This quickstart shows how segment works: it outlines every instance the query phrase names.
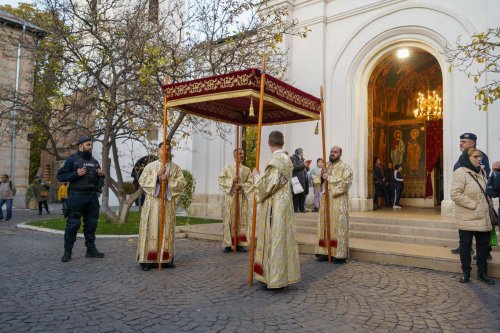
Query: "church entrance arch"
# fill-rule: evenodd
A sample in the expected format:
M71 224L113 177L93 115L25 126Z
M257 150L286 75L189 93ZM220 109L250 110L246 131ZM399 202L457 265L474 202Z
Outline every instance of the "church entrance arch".
M432 54L421 48L415 47L394 48L378 57L378 61L374 66L367 83L368 149L368 196L373 199L377 185L380 191L378 205L393 206L395 193L394 168L397 164L402 166L405 180L400 202L401 206L428 207L439 206L443 196L443 125L441 117L433 115L426 117L417 117L415 111L419 106L417 100L420 96L427 102L432 102L434 97L441 98L440 105L442 109L443 83L442 71L438 61ZM385 179L381 184L374 180L374 161L380 159Z

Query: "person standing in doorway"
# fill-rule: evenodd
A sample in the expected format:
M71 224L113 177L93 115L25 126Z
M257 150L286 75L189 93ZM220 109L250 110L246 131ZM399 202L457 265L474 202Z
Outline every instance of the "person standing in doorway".
M402 208L399 202L404 188L404 177L402 172L403 168L402 165L397 164L395 167L394 172L394 189L393 208L396 209L400 209Z

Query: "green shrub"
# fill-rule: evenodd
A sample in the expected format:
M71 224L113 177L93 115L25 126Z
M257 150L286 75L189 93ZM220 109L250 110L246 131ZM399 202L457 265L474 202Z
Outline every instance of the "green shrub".
M131 182L124 182L123 184L124 190L127 195L130 195L134 193L136 189L135 188L134 184Z
M193 200L193 196L195 191L195 180L192 174L187 170L182 170L185 182L185 187L183 192L181 196L180 195L179 203L182 208L187 212Z

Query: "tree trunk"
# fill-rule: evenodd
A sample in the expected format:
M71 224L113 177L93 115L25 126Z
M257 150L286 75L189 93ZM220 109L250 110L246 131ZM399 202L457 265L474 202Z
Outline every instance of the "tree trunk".
M125 223L130 209L133 204L137 198L141 196L143 192L142 188L137 189L133 194L128 196L123 202L124 203L120 203L120 208L118 218L116 224L121 224Z

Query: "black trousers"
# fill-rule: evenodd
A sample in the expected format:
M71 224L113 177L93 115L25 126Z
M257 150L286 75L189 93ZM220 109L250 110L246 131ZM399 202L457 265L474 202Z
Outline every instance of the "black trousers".
M487 273L487 257L489 253L489 243L490 233L489 231L485 232L459 230L460 244L460 257L462 268L463 274L469 274L471 270L471 249L473 237L475 238L476 244L476 250L478 274L483 274Z
M85 244L87 248L95 247L95 231L96 231L99 214L99 204L96 192L90 192L72 191L69 193L68 204L68 216L65 230L64 241L65 250L71 251L76 240L77 235L82 219L84 224L83 230L85 238Z
M296 212L301 211L301 212L305 211L305 204L304 206L305 200L305 194L303 193L299 193L301 194L293 194L293 201L294 211Z
M43 201L38 202L39 214L42 214L42 205L44 206L47 213L49 213L48 205L47 200L43 200Z

